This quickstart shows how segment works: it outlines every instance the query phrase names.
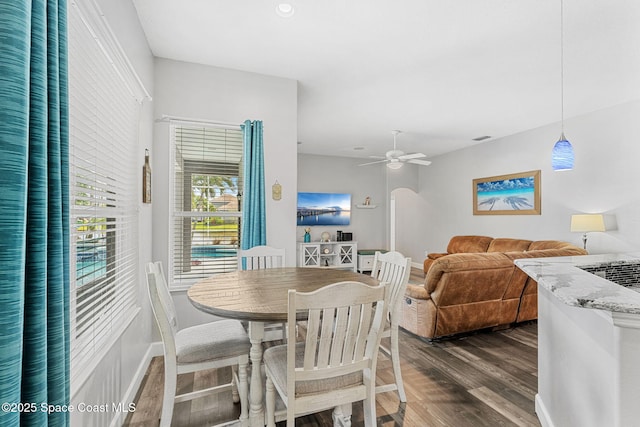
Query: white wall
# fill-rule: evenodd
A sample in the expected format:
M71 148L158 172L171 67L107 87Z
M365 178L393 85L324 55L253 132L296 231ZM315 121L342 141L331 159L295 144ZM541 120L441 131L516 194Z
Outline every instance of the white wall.
M413 266L422 269L422 264L425 258L424 247L424 241L416 237L416 233L424 228L426 219L424 214L426 202L419 194L412 190L407 188L399 188L392 191L392 198L394 199L396 208L395 220L396 238L395 237L396 245L395 250L405 255L411 257Z
M573 171L555 172L551 169L551 150L560 133L560 125L557 123L434 158L431 166L420 169L420 195L425 201L401 207L421 211L422 217L418 228L408 221L400 224L406 228L401 234L404 238L418 240L420 246L408 241L403 243L413 251L409 255L416 261L424 256L424 251L435 252L444 251L450 238L455 235L472 234L531 239L559 239L582 246L581 233L570 233L570 216L574 213L606 213L618 229L589 234L588 249L591 253L622 252L640 249L640 169L637 164L640 157L640 100L581 116L565 120L565 133L575 149L575 167ZM541 169L542 215L474 216L472 208L472 179L528 171Z
M329 231L333 238L337 229L353 233L359 249L391 249L390 230L390 218L391 197L400 198L401 205L418 206L423 200L417 195L420 166L406 164L398 170L389 169L383 164L361 167L357 165L371 159L363 159L303 154L298 154L298 190L308 192L335 192L350 193L352 197L351 225L347 227L332 227L326 226L312 227L312 240L319 240L322 231ZM396 210L396 224L400 223L405 224L396 230L404 234L396 239L396 250L404 254L412 253L413 247L422 248L422 242L412 238L417 230L421 230L422 211L413 209ZM374 209L357 209L356 204L362 204L367 195L372 198L372 203L378 206ZM297 227L297 239L302 240L305 227ZM422 255L417 261L422 262Z
M296 235L295 219L297 160L297 82L293 80L196 64L156 58L155 63L155 118L160 119L163 115L238 124L248 120L263 120L266 195L267 245L286 248L287 265L295 265ZM154 200L153 205L153 258L167 265L169 241L169 128L168 123L156 123L154 128L153 173ZM189 303L185 292L175 292L174 297L181 327L187 326L211 320L211 316L198 311ZM271 197L271 187L277 180L282 187L282 200L274 201Z
M352 232L359 249L387 249L386 224L388 202L386 198L387 190L385 175L385 168L378 165L363 167L356 166L364 161L353 158L298 154L298 191L305 192L338 193L351 193L351 218L349 226L319 226L311 227L311 241L319 241L321 232L328 231L334 240L338 229L344 232ZM357 209L356 204L362 204L367 196L371 198L371 205L377 205L376 209ZM298 241L303 241L304 227L297 227L296 237ZM288 218L295 223L295 212Z
M86 381L79 387L72 387L72 404L84 403L89 404L108 404L122 402L132 402L138 385L136 381L142 378L148 359L146 355L152 340L152 317L147 295L143 268L140 268L138 296L141 309L137 316L122 336L117 340ZM145 37L137 18L137 14L130 0L97 0L99 5L113 31L146 89L152 96L154 87L153 74L153 58ZM71 426L93 426L120 425L126 413L104 412L72 412L71 417ZM151 206L140 203L139 210L140 240L139 262L141 266L151 260L151 248L153 243L151 239ZM140 120L138 154L140 172L144 161L144 150L152 146L153 105L149 99L143 103ZM142 194L141 184L139 194Z

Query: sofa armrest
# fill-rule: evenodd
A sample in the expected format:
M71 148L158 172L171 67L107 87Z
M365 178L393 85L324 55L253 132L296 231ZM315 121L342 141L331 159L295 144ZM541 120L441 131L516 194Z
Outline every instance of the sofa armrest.
M405 295L415 299L421 299L426 300L430 299L430 295L422 285L407 284Z
M423 271L426 275L433 261L444 256L449 255L446 253L429 253L424 261L423 266Z

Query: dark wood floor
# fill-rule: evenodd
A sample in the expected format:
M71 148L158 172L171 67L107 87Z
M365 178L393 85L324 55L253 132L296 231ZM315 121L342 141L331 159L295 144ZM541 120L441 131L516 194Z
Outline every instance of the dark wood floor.
M400 334L401 363L408 403L401 404L395 392L377 394L377 408L378 426L389 427L401 426L416 427L540 426L534 411L534 398L537 388L537 322L530 322L510 329L480 332L442 341L428 342L402 330ZM230 393L175 405L173 426L208 426L239 417L239 405L233 405ZM136 398L136 411L128 416L124 426L157 426L161 410L163 383L163 360L159 357L153 359ZM215 370L202 373L179 376L178 386L181 391L187 391L230 378L230 370ZM296 425L300 427L332 426L331 410L297 419ZM390 359L380 352L377 376L379 382L391 382L393 377ZM362 405L354 404L352 420L354 427L363 425ZM419 276L412 275L412 280L420 281Z

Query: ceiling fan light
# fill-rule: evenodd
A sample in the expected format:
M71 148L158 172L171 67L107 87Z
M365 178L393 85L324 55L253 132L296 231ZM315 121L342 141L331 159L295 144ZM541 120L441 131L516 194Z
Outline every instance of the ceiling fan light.
M281 3L276 6L276 13L280 16L284 18L292 17L295 12L294 8L293 7L290 3Z
M387 163L387 167L391 169L400 169L403 165L401 162L397 161L392 161Z

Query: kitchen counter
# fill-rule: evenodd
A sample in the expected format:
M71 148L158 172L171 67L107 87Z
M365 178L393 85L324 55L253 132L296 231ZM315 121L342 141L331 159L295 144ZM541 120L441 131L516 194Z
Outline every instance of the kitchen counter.
M626 265L624 264L640 263L640 252L637 253L590 255L585 256L567 257L522 259L515 260L515 264L538 282L539 287L543 287L552 293L558 300L570 306L604 310L612 312L640 314L640 276L635 285L623 286L584 270L581 268L603 264Z
M542 426L619 427L640 426L640 333L640 253L628 253L515 260L517 266L538 282L538 388L535 400L535 409Z

